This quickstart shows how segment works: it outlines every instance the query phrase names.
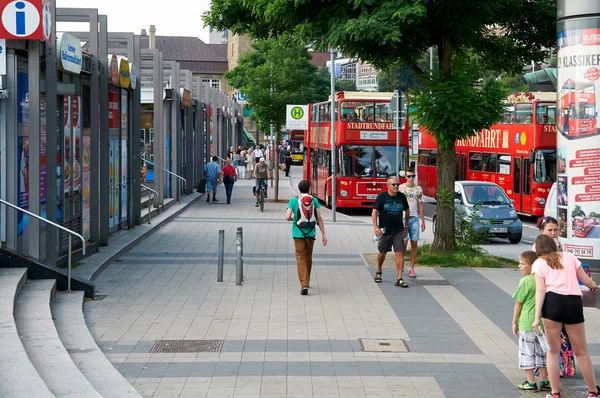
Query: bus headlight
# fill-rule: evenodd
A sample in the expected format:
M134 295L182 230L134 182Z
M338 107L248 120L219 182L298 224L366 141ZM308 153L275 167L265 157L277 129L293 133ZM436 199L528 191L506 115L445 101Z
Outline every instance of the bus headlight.
M547 201L543 198L539 198L538 201L538 202L540 205L544 205L546 202Z
M344 198L348 197L348 191L346 190L341 190L340 194L342 198L343 197Z

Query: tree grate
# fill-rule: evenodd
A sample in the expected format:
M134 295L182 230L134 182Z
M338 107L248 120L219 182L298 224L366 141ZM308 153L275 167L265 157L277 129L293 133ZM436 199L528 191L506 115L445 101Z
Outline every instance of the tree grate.
M211 352L221 352L223 345L223 340L156 340L149 353L188 353Z
M432 279L412 279L410 280L411 284L421 286L456 286L456 284L453 280L445 279L440 280Z

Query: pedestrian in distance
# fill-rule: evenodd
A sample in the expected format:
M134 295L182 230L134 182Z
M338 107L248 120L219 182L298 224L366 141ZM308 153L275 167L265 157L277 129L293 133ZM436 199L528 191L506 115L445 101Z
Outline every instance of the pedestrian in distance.
M591 290L597 290L597 285L584 271L579 260L572 254L568 252L560 252L552 238L542 234L535 239L536 251L539 257L534 263L532 269L536 284L536 294L535 313L532 329L538 335L541 317L549 347L547 354L547 367L551 389L548 398L560 398L560 381L559 358L561 346L561 331L564 326L570 338L574 353L577 358L580 370L588 389L588 398L598 398L600 389L596 384L596 380L586 340L582 297L582 293L578 283L580 281Z
M231 159L227 159L226 164L222 169L223 178L223 182L225 186L227 204L231 204L231 198L233 187L236 180L237 182L236 169L233 167ZM233 155L236 156L238 155Z
M253 153L255 160L255 164L258 164L260 160L260 158L264 157L264 153L262 149L261 145L256 145L258 146L254 149Z
M548 380L548 375L546 367L546 355L532 327L534 321L536 288L535 278L531 273L532 266L538 255L532 251L525 251L519 257L519 267L523 276L519 282L517 290L513 295L515 302L513 314L512 325L513 334L518 337L519 345L518 353L519 357L519 368L525 371L527 379L521 384L515 385L518 389L531 392L544 391L550 391L550 384ZM538 369L541 379L539 389L535 379L534 368Z
M415 173L413 168L407 168L405 173L406 179L406 183L400 185L399 192L405 195L409 204L410 216L408 224L408 233L405 239L406 241L410 240L410 262L409 277L413 278L417 277L414 269L417 257L418 243L420 239L420 232L424 232L426 227L425 222L423 204L424 201L422 188L415 183Z
M374 227L375 235L378 239L377 269L375 279L376 283L382 283L382 267L387 253L394 249L397 274L396 286L406 288L409 286L403 281L404 255L404 239L407 235L408 223L410 216L409 206L405 195L399 192L399 181L396 176L392 176L387 179L387 191L379 193L372 209L372 222Z
M289 177L289 172L293 161L292 156L290 150L290 148L287 148L284 155L285 161L285 176L288 177Z
M217 162L218 158L217 156L213 156L212 161L206 164L205 169L206 177L208 186L206 192L207 197L206 201L209 202L210 200L210 193L212 190L213 202L219 201L216 199L217 189L217 185L221 183L222 172L221 168Z
M297 197L292 197L288 204L285 219L292 222L292 236L294 243L298 275L301 287L300 295L307 295L310 284L310 279L312 267L312 258L317 226L320 230L322 243L325 247L328 241L326 235L323 220L319 211L320 206L318 200L308 193L310 189L310 182L306 180L301 180L297 186L301 194Z
M285 170L285 150L283 146L284 145L279 145L279 164L280 170Z
M252 179L254 174L255 161L254 154L254 147L250 147L246 155L246 167L248 174L248 179Z
M239 155L237 171L237 178L241 179L241 180L245 179L246 166L247 162L246 153L243 149Z

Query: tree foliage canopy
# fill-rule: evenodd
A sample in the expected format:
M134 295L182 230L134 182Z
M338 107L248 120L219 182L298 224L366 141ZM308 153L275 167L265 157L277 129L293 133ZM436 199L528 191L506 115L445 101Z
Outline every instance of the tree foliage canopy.
M225 77L231 86L243 92L247 99L249 107L254 111L251 117L255 119L261 131L268 131L272 123L275 133L279 132L285 123L286 111L286 104L304 104L321 101L327 99L329 92L328 85L318 73L318 68L309 63L310 57L305 47L297 42L282 38L272 38L259 41L253 44L254 50L240 57L237 67L226 73Z

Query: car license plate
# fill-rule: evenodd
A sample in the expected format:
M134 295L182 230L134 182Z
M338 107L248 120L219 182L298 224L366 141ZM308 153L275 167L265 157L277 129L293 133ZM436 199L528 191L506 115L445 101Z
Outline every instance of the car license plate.
M491 227L490 229L489 227L489 232L492 233L505 233L509 230L507 228L497 227Z
M378 195L367 195L367 199L370 200L375 200L377 196Z

